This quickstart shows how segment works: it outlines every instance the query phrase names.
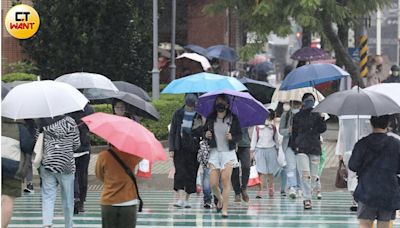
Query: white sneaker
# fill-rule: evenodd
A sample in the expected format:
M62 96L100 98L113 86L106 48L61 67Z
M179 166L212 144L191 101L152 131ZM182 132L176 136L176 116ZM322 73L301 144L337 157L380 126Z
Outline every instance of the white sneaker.
M184 202L181 200L179 200L172 205L175 207L182 208L184 206Z
M297 196L300 198L304 197L303 196L303 191L299 189L298 191L297 189Z
M289 198L294 199L296 199L297 196L296 191L293 187L290 187L288 192Z
M187 202L189 201L183 201L183 207L186 208L191 208L191 205Z

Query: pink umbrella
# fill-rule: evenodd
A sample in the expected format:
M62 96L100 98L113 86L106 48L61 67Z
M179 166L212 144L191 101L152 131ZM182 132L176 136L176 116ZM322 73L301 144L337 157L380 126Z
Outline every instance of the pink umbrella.
M91 132L97 135L110 143L121 151L152 161L162 160L166 160L166 155L162 145L155 137L153 133L141 125L128 118L99 112L82 118L82 121L85 122Z

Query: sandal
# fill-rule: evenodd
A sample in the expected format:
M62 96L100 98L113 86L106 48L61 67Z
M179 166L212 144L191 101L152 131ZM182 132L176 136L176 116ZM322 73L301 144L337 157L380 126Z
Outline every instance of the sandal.
M223 205L222 201L221 201L220 200L216 206L216 210L218 214L219 213L222 211ZM218 204L220 204L221 203L221 207L218 207Z

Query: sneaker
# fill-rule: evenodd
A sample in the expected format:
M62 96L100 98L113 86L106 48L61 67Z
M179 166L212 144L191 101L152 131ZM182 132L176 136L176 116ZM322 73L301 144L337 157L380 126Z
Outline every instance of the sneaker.
M298 191L297 189L297 196L300 198L304 197L303 196L303 191L299 189Z
M181 200L179 200L172 205L175 207L182 208L184 206L184 202Z
M243 189L241 194L242 196L242 200L247 203L249 202L249 195L247 194L247 190Z
M186 201L183 201L183 207L186 208L191 208L191 205L187 202L189 201L184 200Z
M287 195L285 190L282 190L280 193L282 197L286 197Z
M34 188L32 183L28 183L25 189L24 188L24 192L29 193L33 193L34 192Z
M289 198L294 199L296 199L297 196L296 191L293 187L290 187L289 190Z
M262 191L258 191L258 192L256 196L257 199L262 199L263 192Z
M317 191L317 192L316 196L318 200L321 200L322 199L322 195L320 191Z
M205 203L204 202L203 207L207 209L211 209L212 207L211 203Z
M235 194L235 197L234 202L239 203L241 202L241 195L239 194Z
M356 201L355 203L354 199L351 208L350 206L350 211L355 212L357 212L358 208L358 205Z
M312 207L311 200L305 200L303 201L304 207L304 209L307 210L312 209Z

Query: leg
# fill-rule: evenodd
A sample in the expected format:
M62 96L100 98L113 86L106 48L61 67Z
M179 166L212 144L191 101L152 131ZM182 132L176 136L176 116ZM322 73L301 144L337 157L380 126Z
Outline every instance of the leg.
M118 221L118 213L117 208L110 205L101 205L102 226L102 228L115 228L119 226Z
M13 209L14 203L15 198L12 197L7 195L2 195L1 205L2 212L1 214L2 228L7 228L10 221L13 213Z
M83 156L82 168L82 172L80 186L80 199L82 203L82 207L86 200L88 184L88 169L90 162L90 154L88 154Z
M287 179L287 187L290 188L294 188L296 187L298 183L297 179L296 160L296 156L293 151L290 147L288 147L285 152L285 153L287 164L286 168L287 172L286 171Z
M272 197L273 197L274 193L274 178L273 174L267 174L268 182L268 188L269 196Z
M240 173L239 167L233 169L231 178L232 186L234 190L236 197L238 194L239 196L241 192L240 183L240 177L239 173Z
M53 173L50 173L52 172L46 170L42 165L40 168L40 173L42 181L42 203L43 225L46 226L51 226L53 221L54 211L55 202L57 189L57 180Z
M280 176L280 185L281 195L286 196L285 191L286 193L287 181L287 167L283 167L282 169L281 167Z
M391 222L389 221L379 221L378 219L377 224L377 228L390 228L391 226Z
M242 148L241 154L240 156L242 172L242 177L241 179L242 183L241 188L243 200L246 201L245 198L246 198L245 196L246 194L248 199L247 191L246 193L248 181L249 179L251 163L250 158L250 148L246 147L247 148Z
M74 214L78 214L79 212L79 208L82 203L80 199L81 197L81 189L82 165L82 157L79 157L75 158L75 163L76 169L75 173L74 186Z
M136 205L132 206L120 207L119 220L119 227L122 228L133 228L136 226L137 214L137 209Z
M223 188L223 206L222 213L223 215L227 215L228 206L229 202L229 196L231 183L232 167L230 164L226 164L224 169L221 172L221 176Z
M359 228L371 228L373 226L373 222L375 221L372 220L360 219L359 222Z
M220 204L221 206L222 201L222 197L221 192L219 186L220 171L214 167L214 166L210 164L210 185L212 192L214 195L218 200L218 204ZM217 206L218 208L218 205Z
M318 155L309 155L310 163L310 172L312 184L312 188L310 189L317 189L319 178L318 174L320 161L320 156Z
M62 201L64 213L65 227L68 228L72 228L73 226L73 222L74 202L74 197L73 193L74 185L74 178L75 178L74 174L57 174L58 178L57 178L59 183L61 187Z
M210 182L210 171L208 168L204 167L203 168L202 184L203 190L203 196L204 204L211 204L212 197L211 193Z

